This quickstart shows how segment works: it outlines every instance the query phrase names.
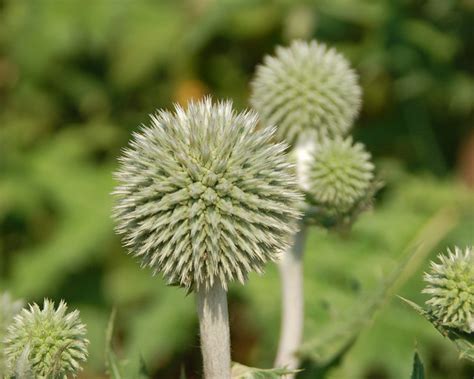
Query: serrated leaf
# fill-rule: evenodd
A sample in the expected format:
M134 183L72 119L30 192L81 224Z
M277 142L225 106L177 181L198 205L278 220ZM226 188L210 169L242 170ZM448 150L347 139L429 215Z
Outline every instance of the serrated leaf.
M414 357L413 366L411 375L411 379L425 379L424 371L424 367L422 362L417 352L415 352Z
M409 305L429 322L437 329L439 333L453 342L458 350L460 354L460 358L466 359L474 362L474 333L466 333L453 328L446 327L437 322L436 318L432 316L429 312L417 304L409 300L399 296L400 300L401 299Z
M294 374L302 370L290 370L283 368L262 369L258 368L250 367L237 363L233 363L231 375L232 379L278 379L286 375L290 374Z

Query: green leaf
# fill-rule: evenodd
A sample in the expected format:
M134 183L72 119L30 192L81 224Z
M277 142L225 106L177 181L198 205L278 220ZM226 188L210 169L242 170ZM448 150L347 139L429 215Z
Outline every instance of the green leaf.
M424 367L422 362L417 352L415 352L414 357L413 366L411 375L411 379L425 379L424 371Z
M141 356L136 361L126 360L120 361L112 349L112 340L116 314L116 309L113 309L109 321L106 332L106 366L108 374L110 375L112 379L148 379L149 377L144 360Z
M460 354L460 358L466 359L474 362L474 333L466 333L453 328L446 327L442 325L426 310L417 304L413 302L402 297L398 297L409 305L422 316L434 326L444 337L449 339L454 343Z
M302 370L289 370L284 368L280 368L264 369L250 367L234 362L232 366L232 370L231 375L232 379L276 379L280 378L285 375L294 374Z
M112 311L107 327L106 332L106 344L105 348L106 364L107 372L111 377L113 379L121 379L125 378L122 375L119 362L115 354L112 349L112 338L116 315L116 310L115 307Z
M376 293L371 297L366 298L358 309L354 309L349 316L334 321L315 338L306 342L300 350L300 355L322 367L333 366L348 351L359 335L372 321L377 313L386 303L393 294L413 273L424 261L426 257L438 243L457 224L457 218L448 208L439 212L426 223L404 250L403 259Z
M399 298L409 305L422 316L427 317L426 315L427 315L426 311L420 306L417 304L407 299L400 296L398 296Z

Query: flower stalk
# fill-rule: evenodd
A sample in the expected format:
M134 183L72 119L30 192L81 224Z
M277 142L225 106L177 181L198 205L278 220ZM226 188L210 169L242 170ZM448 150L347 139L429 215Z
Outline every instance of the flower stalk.
M277 354L274 367L284 367L290 370L299 368L299 359L296 353L302 342L304 319L304 295L303 256L305 245L307 230L306 226L302 225L300 231L295 235L293 245L290 251L285 254L279 264L281 279L282 303L281 305L282 313L280 337ZM289 379L294 378L294 374L284 376Z
M140 130L122 155L120 168L116 175L119 184L114 193L117 198L114 215L118 223L117 230L123 237L124 244L141 262L142 267L150 267L154 273L161 273L168 284L183 287L189 292L196 292L205 379L230 379L230 348L229 325L226 293L229 283L234 281L245 282L250 272L262 273L267 262L276 261L287 247L290 238L297 230L297 222L301 215L300 208L301 197L292 165L286 155L287 146L282 143L273 144L275 128L257 128L258 118L254 112L235 113L230 102L213 103L209 97L199 102L190 102L186 109L176 106L174 112L160 111L152 117L151 125Z
M196 290L197 306L197 311L199 319L201 345L201 349L203 358L204 374L206 379L231 379L231 373L230 335L228 311L227 294L221 283L215 282L211 287L207 288L203 286Z

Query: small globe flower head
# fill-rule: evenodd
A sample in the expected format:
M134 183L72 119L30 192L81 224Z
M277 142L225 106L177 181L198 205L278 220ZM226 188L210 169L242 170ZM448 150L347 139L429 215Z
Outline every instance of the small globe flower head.
M35 378L46 379L64 379L70 376L74 377L81 369L81 364L86 362L88 341L85 337L86 333L86 326L80 322L78 310L66 314L67 308L65 301L61 301L56 310L52 301L45 299L42 310L37 304L33 304L21 311L14 319L8 330L5 340L5 355L11 372L30 370Z
M374 181L374 167L369 154L361 143L353 143L350 137L344 139L339 136L333 139L323 138L320 143L308 146L312 159L305 162L306 168L300 169L299 174L300 185L306 191L309 203L317 208L316 213L323 225L328 226L335 224L347 223L352 220L356 214L365 209L379 187Z
M189 103L186 110L177 105L174 112L160 111L151 117L151 126L143 127L124 152L117 176L119 185L114 193L117 198L115 217L118 223L117 229L131 253L140 259L142 266L151 267L154 273L161 273L169 284L179 285L190 290L200 286L210 287L217 280L226 288L228 282L235 280L244 282L250 271L261 272L266 262L276 260L284 250L296 229L296 222L300 215L298 208L301 198L292 167L285 154L286 144L271 144L274 128L256 129L258 117L252 112L235 113L230 102L212 103L210 97L201 101Z
M424 278L427 283L427 287L422 292L430 295L430 299L426 303L428 307L428 312L437 322L443 326L453 328L468 333L474 333L474 254L473 247L467 247L463 252L460 248L455 247L454 252L448 249L448 255L439 255L439 263L431 262L431 271L425 274Z
M293 145L301 133L308 130L315 130L319 136L327 136L346 135L359 111L361 103L361 91L356 73L352 70L348 61L334 49L316 41L306 42L296 40L288 47L277 47L275 56L265 56L263 65L257 68L255 76L251 84L252 89L251 100L252 105L266 125L276 125L278 129L278 138L284 139Z

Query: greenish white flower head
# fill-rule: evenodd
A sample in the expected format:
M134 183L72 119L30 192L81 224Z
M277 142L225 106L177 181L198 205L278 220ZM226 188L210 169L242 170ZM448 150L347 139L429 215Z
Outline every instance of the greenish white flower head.
M327 136L345 135L352 126L353 122L359 111L361 104L361 89L359 85L357 76L346 59L334 49L314 40L310 42L296 40L288 47L277 47L275 56L265 56L263 65L257 68L255 76L251 84L252 89L251 100L252 105L266 125L276 125L278 129L277 134L280 139L284 139L293 145L301 133L308 130L315 130L320 137Z
M366 197L372 185L374 178L374 167L369 154L361 143L353 143L352 138L337 137L333 139L324 138L314 149L313 159L309 167L307 180L310 194L317 204L329 213L342 214L349 212L357 203Z
M62 300L56 310L52 301L45 299L42 310L37 304L33 304L21 311L14 319L8 330L5 340L5 354L9 368L13 372L23 371L27 370L32 373L33 377L41 379L64 379L71 376L75 377L81 369L81 364L87 360L87 347L89 342L86 338L86 326L81 323L78 310L67 313L67 304Z
M174 284L190 289L202 286L210 287L217 280L226 288L228 282L235 280L243 282L251 271L261 272L266 262L276 260L285 249L296 229L296 222L300 215L298 208L301 198L293 171L285 153L286 145L271 143L275 128L257 129L258 116L252 112L234 113L231 102L212 103L209 97L202 101L189 103L186 110L177 105L174 112L160 111L151 117L151 125L143 128L136 134L121 158L117 177L119 185L114 193L117 198L115 217L118 223L117 229L131 253L140 259L142 264L163 275L169 284Z
M10 325L15 315L18 314L23 307L24 303L23 300L14 300L8 292L0 294L0 379L3 373L7 372L7 367L6 360L4 354L4 343L3 341L6 335L8 326Z
M448 255L439 255L439 263L431 262L431 271L425 274L424 278L427 283L427 287L422 292L430 295L430 299L426 302L429 314L433 316L441 325L470 333L474 333L474 253L472 245L464 250L457 247L454 248L454 252L448 249Z

